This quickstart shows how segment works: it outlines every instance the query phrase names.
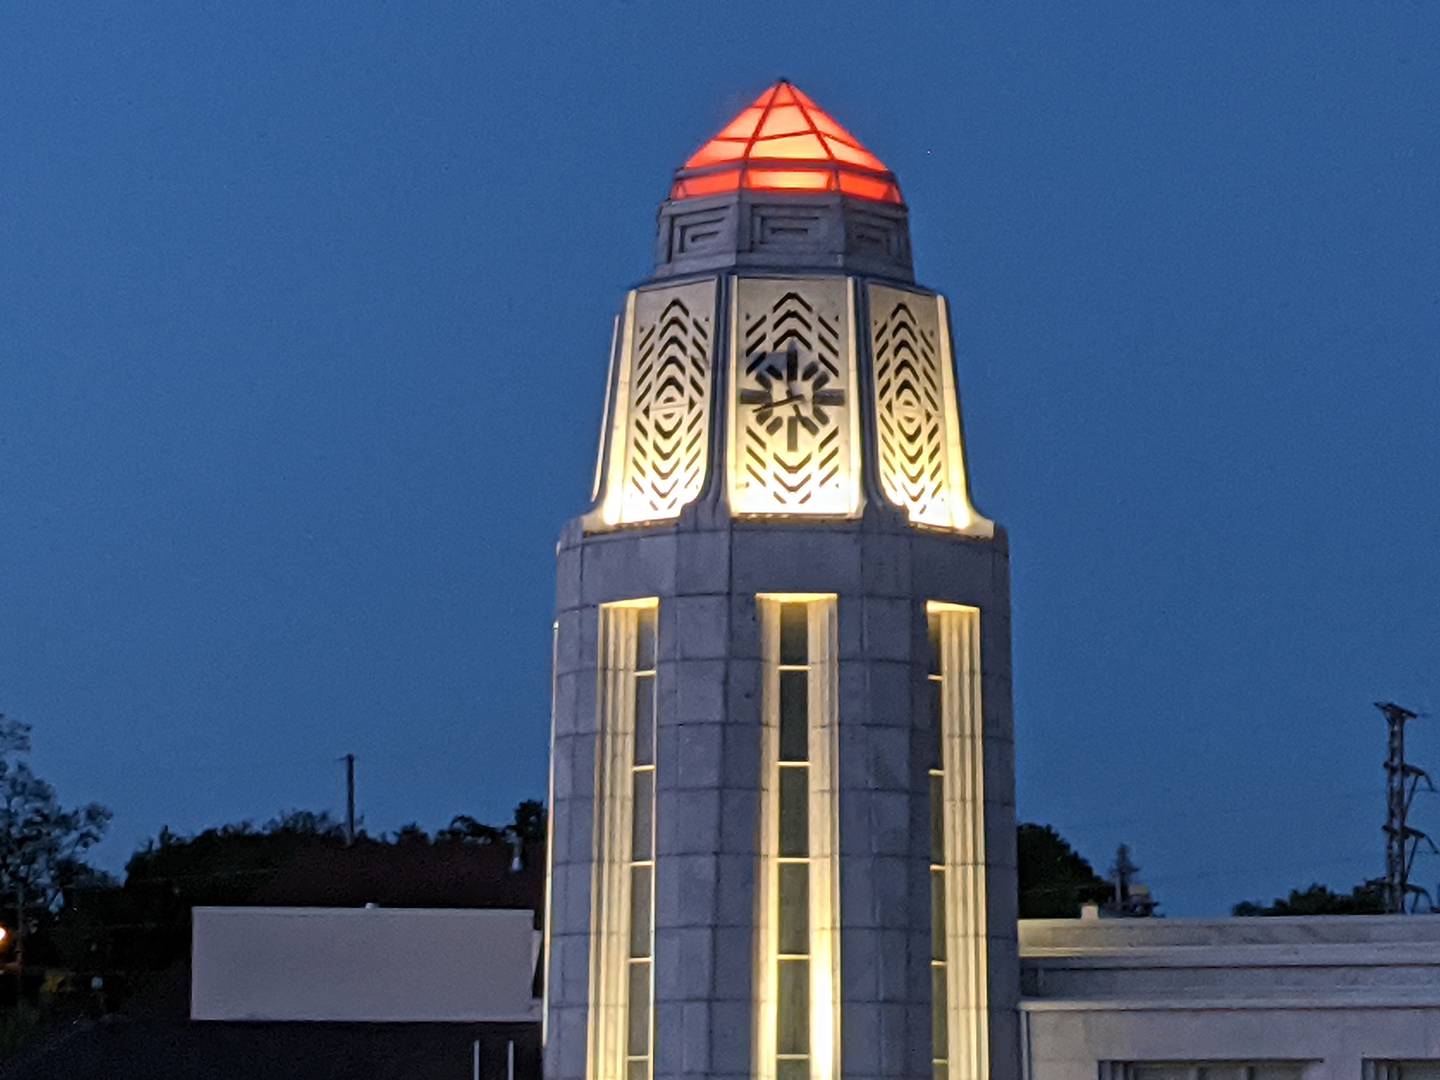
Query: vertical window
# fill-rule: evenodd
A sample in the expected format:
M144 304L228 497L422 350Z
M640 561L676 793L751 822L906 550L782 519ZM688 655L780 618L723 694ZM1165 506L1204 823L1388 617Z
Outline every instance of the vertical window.
M931 949L932 1080L948 1080L948 1047L949 1025L946 950L946 886L944 734L942 707L943 680L941 656L941 624L939 614L931 610L928 614L929 659L925 698L930 728L927 743L929 750L928 773L930 820L930 891L932 944Z
M836 866L835 759L835 597L810 595L760 596L764 664L763 691L762 833L757 971L756 1075L764 1080L830 1080L838 1070L838 899Z
M927 714L930 833L932 1060L934 1080L984 1080L989 1075L987 978L988 974L984 826L984 764L980 686L979 609L933 601L926 605L930 646L924 706Z
M655 875L656 685L658 603L652 599L602 605L600 615L594 904L592 910L592 951L589 1044L590 1080L650 1080L653 1070L653 962Z
M633 804L630 870L631 894L630 903L627 1050L627 1080L649 1080L652 1072L653 1014L653 963L655 769L656 659L657 609L654 605L636 610L636 654L633 690L635 724L630 773Z

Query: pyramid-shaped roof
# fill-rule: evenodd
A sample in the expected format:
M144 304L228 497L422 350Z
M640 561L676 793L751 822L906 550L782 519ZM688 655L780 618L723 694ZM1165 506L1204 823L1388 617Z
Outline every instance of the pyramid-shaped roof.
M779 80L689 158L677 173L670 199L684 199L745 189L798 192L837 192L854 197L898 204L903 202L895 178L878 158L799 89L786 80Z

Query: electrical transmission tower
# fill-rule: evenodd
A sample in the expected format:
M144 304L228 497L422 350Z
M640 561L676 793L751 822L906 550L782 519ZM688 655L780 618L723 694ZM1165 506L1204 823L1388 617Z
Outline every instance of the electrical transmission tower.
M1410 884L1409 877L1415 856L1422 840L1433 853L1438 850L1426 833L1408 826L1408 814L1419 785L1423 782L1429 791L1436 791L1427 772L1405 760L1405 724L1419 715L1392 702L1377 702L1376 706L1386 718L1388 733L1388 752L1385 764L1387 784L1387 818L1384 830L1386 837L1386 867L1384 890L1386 910L1390 913L1402 913L1413 910L1418 897L1423 896L1430 902L1430 894L1421 887Z

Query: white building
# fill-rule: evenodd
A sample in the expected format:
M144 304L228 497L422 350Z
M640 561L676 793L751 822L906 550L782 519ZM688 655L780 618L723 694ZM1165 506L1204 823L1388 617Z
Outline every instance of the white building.
M1440 919L1417 916L1346 916L1302 918L1038 920L1020 922L1022 985L1021 1020L1023 1072L1027 1080L1436 1080L1440 1075Z

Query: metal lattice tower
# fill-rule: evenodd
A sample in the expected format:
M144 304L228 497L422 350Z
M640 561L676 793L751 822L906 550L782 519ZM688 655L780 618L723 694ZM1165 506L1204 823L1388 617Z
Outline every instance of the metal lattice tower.
M1386 910L1390 913L1404 913L1407 909L1407 899L1411 899L1410 910L1414 908L1413 900L1423 895L1429 902L1430 896L1425 889L1410 884L1409 877L1417 850L1422 841L1433 851L1438 850L1426 833L1408 826L1408 814L1419 786L1423 782L1429 791L1435 790L1428 773L1405 759L1405 725L1419 714L1392 702L1376 702L1376 706L1386 718L1388 731L1385 767L1387 784L1387 819L1383 830L1386 837L1386 866L1384 884Z

